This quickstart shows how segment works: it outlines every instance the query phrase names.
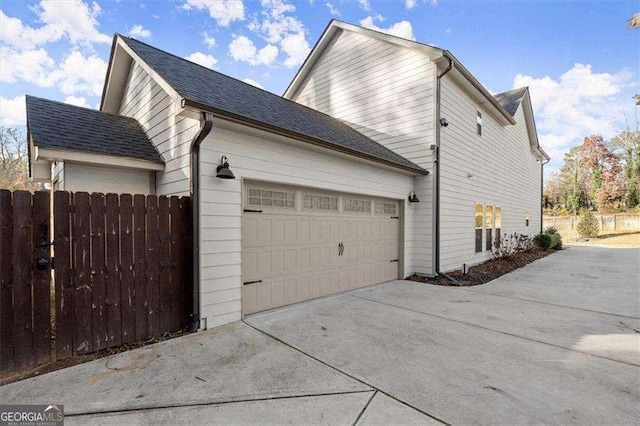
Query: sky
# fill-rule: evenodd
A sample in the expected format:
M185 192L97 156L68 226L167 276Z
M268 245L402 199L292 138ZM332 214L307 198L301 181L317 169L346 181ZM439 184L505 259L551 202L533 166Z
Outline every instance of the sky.
M497 93L529 85L540 143L553 158L546 168L547 175L561 166L563 153L590 134L599 134L608 139L625 129L625 116L633 128L638 110L631 96L640 91L640 30L626 28L627 19L640 10L640 0L296 0L170 0L140 1L118 0L80 0L30 1L4 0L0 3L0 125L21 127L25 125L25 94L42 97L93 108L99 107L114 32L130 36L233 77L281 95L330 20L337 19L446 49L452 52L490 92Z

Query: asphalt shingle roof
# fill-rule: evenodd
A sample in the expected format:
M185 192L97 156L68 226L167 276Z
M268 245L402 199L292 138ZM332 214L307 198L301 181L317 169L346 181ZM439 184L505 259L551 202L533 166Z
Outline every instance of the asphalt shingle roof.
M181 58L131 38L120 36L126 44L182 97L202 106L311 138L327 146L355 151L420 172L426 173L422 168L352 128L339 120L320 112Z
M521 87L523 88L513 89L513 90L498 94L494 96L507 112L512 116L514 116L527 90L527 87Z
M128 117L112 115L96 110L71 105L59 102L31 96L26 96L27 126L36 146L46 148L62 149L145 160L163 164L162 159L136 120Z

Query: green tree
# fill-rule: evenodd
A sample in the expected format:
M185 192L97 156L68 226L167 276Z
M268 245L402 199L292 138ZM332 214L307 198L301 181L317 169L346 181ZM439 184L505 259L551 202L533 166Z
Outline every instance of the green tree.
M640 205L640 121L636 114L634 128L632 129L628 117L625 116L625 129L614 137L609 144L611 150L620 156L622 164L622 173L625 185L625 192L624 197L625 205L632 208Z

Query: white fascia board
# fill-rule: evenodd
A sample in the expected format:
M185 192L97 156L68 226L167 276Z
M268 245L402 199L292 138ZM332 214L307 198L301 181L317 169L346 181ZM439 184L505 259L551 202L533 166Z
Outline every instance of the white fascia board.
M163 164L142 160L124 157L113 156L84 152L48 148L36 147L36 161L66 161L104 166L109 166L123 168L127 168L156 171L164 171L165 167Z

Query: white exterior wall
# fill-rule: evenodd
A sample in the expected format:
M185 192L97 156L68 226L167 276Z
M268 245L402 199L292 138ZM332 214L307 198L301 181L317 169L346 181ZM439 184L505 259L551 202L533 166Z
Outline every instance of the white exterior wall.
M460 268L462 263L473 264L490 259L490 252L475 253L475 202L502 207L502 234L515 232L534 235L540 231L540 179L541 167L531 150L523 111L521 106L515 115L516 125L502 126L446 76L442 80L441 95L441 116L449 121L449 126L441 129L441 270L446 271ZM478 109L483 115L482 137L477 134L476 119ZM525 226L525 211L530 213L529 227Z
M431 172L433 158L429 146L434 143L435 67L427 55L421 52L381 41L344 29L326 49L292 98L296 102L303 104L337 118L376 141ZM432 274L432 239L432 176L415 177L413 188L422 202L413 207L411 214L417 215L405 229L405 238L408 243L406 256L411 272Z
M177 195L182 196L189 195L189 157L190 143L199 129L199 122L191 118L176 116L176 103L152 78L141 66L134 61L131 66L120 109L120 114L137 119L165 162L165 171L156 173L156 195Z
M410 211L414 207L404 202L407 193L413 188L413 176L385 168L379 165L340 155L291 140L286 144L287 139L239 126L230 126L217 122L212 131L202 144L201 159L201 274L201 316L207 318L207 327L213 327L241 319L242 269L242 228L242 180L247 179L295 185L376 196L400 200L404 210ZM216 179L215 174L221 155L228 156L231 169L236 176L235 180ZM413 226L413 215L409 213L403 218L407 226ZM405 273L413 272L405 261L404 268Z
M120 193L139 194L155 194L155 180L154 173L147 170L116 168L111 166L105 167L83 164L79 164L64 162L64 190L74 192Z
M58 161L51 164L52 170L52 179L51 179L53 186L54 190L61 190L61 191L65 190L64 181L64 161Z

